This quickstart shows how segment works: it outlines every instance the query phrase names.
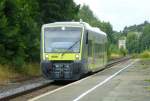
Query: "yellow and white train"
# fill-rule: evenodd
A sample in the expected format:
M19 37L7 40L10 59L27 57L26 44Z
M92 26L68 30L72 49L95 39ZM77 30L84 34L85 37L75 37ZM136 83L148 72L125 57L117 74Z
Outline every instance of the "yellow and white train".
M56 23L45 24L42 26L41 39L41 66L42 74L43 74L45 78L55 80L76 80L80 79L83 75L89 72L93 72L97 71L101 69L106 65L107 61L107 35L99 29L94 27L91 27L88 23L82 22L54 22Z

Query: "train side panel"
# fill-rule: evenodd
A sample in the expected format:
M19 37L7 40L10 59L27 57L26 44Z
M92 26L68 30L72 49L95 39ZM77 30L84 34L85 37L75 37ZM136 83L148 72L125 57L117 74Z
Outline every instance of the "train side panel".
M83 56L86 58L87 62L87 64L88 70L93 72L97 71L101 69L106 65L107 61L107 49L106 51L107 47L106 45L107 43L107 37L105 35L98 33L87 30L86 30L84 34L85 34L84 43L83 42L84 46L84 51L82 52L86 55ZM87 44L86 41L86 40L88 40Z

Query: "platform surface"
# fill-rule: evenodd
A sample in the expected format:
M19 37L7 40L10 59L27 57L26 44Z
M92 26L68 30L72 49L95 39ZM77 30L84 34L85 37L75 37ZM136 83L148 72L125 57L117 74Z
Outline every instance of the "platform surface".
M147 85L150 85L146 83L148 82L144 82L144 80L149 79L150 79L150 74L146 72L148 70L143 70L141 67L140 69L139 60L129 60L122 63L120 63L110 68L104 70L98 73L78 81L68 85L46 93L36 97L32 99L29 100L32 101L150 101L150 93L146 88Z

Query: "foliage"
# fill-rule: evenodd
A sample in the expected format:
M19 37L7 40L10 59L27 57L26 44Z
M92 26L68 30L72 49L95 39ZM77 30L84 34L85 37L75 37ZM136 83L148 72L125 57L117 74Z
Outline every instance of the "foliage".
M127 48L130 54L131 53L138 53L139 48L137 47L139 47L139 43L138 36L135 34L137 33L131 32L127 34Z
M40 63L27 63L23 65L19 72L21 75L26 76L40 76L41 74L39 67L40 67L39 64Z
M111 24L108 22L106 22L102 21L104 22L101 21L96 17L95 16L91 10L87 5L83 5L83 6L80 10L78 14L78 19L81 19L86 22L95 27L97 27L101 29L103 31L107 33L109 42L111 43L113 38L112 37L113 30Z
M144 33L140 36L139 41L140 42L139 45L141 53L142 51L150 49L150 24L149 24L145 26L143 32Z
M143 32L144 27L150 23L147 21L144 22L144 23L137 25L130 26L128 27L126 26L123 31L124 34L126 34L130 32Z
M108 50L108 59L110 60L121 57L120 53L119 55L119 50L117 46L118 45L110 44Z
M121 48L120 50L120 54L123 56L126 56L128 52L126 49Z
M0 56L0 64L5 64L9 63L21 68L26 62L37 62L39 61L40 53L40 29L42 24L44 23L48 23L56 21L62 21L75 19L77 15L79 8L79 6L74 3L73 0L36 0L38 1L32 0L0 0L0 40L0 49L1 53Z
M150 50L150 23L146 21L143 23L143 24L131 26L129 27L125 27L124 31L123 31L125 35L127 32L127 48L130 54L131 53L140 53L146 50Z
M39 67L39 64L33 64L39 62L40 58L40 31L41 25L45 23L49 23L57 21L69 21L82 19L86 22L92 25L92 26L99 27L100 29L108 34L109 43L114 42L118 42L113 40L113 36L112 33L113 33L111 24L108 22L101 21L96 17L95 16L89 8L88 6L84 6L80 9L79 10L80 5L76 5L73 1L74 0L36 0L38 1L32 0L0 0L0 40L0 53L1 51L0 58L0 64L2 64L1 68L0 66L1 71L6 73L7 75L7 70L10 74L11 73L15 72L13 70L18 73L17 75L29 75L31 76L40 74L39 69L36 67ZM9 71L10 68L13 71ZM15 74L12 74L16 76L16 72ZM8 64L8 66L4 65ZM5 67L9 67L8 69Z
M122 48L120 50L116 44L110 44L109 49L108 47L109 51L109 56L108 54L109 58L108 56L109 60L111 60L117 58L123 57L127 55L128 51L127 50Z
M12 81L17 78L20 77L18 78L22 78L22 75L18 75L20 74L18 73L14 70L15 69L11 67L13 66L7 65L8 64L2 65L0 63L0 85L4 85L8 84L8 82Z
M150 58L150 51L146 50L140 54L140 58Z
M110 43L117 45L118 45L118 40L124 38L124 35L123 37L122 33L114 31L112 35L112 40L111 38L112 42Z
M109 61L123 57L119 54L117 53L111 53L110 57L109 55L108 61Z
M9 65L4 64L6 65L0 65L0 85L3 83L8 83L6 82L11 81L16 79L20 79L20 80L28 78L32 76L33 77L40 76L41 74L39 67L39 63L27 63L29 64L25 64L21 67L23 68L20 68L15 69L13 69L17 67L15 67L11 68L13 67ZM19 69L19 73L18 70L18 69Z
M80 10L78 14L78 19L81 19L86 22L95 27L98 27L99 28L107 34L108 38L108 53L107 51L108 55L108 59L109 58L113 50L111 50L111 44L117 44L118 40L117 42L118 36L117 34L118 34L116 31L117 35L116 33L113 37L113 30L111 24L108 22L101 21L95 16L91 10L87 5L83 5Z
M75 4L73 1L74 0L38 0L40 9L40 13L41 13L40 15L42 24L43 23L49 23L57 21L70 21L74 19L76 19L78 11L79 11L79 7L81 6Z
M113 44L112 43L109 47L109 48L111 51L111 53L119 53L119 50L117 45Z
M132 53L131 57L132 55L132 58L139 58L139 54L137 53Z

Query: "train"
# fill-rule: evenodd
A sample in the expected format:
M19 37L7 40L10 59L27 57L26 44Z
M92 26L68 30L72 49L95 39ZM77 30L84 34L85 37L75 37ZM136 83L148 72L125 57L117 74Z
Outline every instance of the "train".
M107 62L107 34L98 28L90 26L88 23L80 21L81 22L56 22L42 25L41 32L41 70L43 75L46 79L58 81L61 80L77 80L81 78L85 74L98 71L106 66Z

